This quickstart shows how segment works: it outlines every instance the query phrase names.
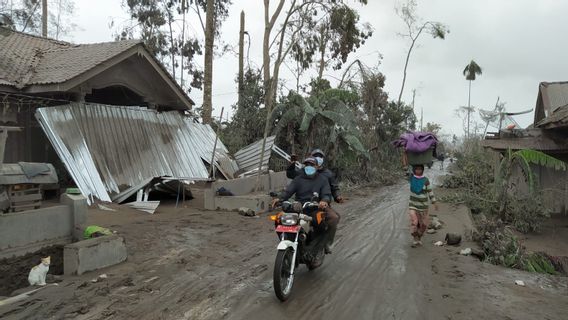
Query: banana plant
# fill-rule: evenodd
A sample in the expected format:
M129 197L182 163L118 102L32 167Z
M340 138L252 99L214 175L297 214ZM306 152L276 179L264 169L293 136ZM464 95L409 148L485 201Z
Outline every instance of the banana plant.
M368 157L368 153L358 137L359 130L357 129L355 117L352 110L347 107L347 105L337 98L325 99L321 100L317 97L311 97L307 99L292 91L287 99L287 103L278 105L273 116L273 121L278 120L274 130L275 135L286 129L288 130L288 137L290 137L290 130L294 130L293 135L297 134L294 128L298 128L297 133L305 137L308 150L314 147L316 137L325 134L328 145L324 148L328 149L343 143L350 149L357 153ZM294 141L293 136L290 140Z
M508 200L511 176L514 165L518 164L525 176L530 193L534 194L536 189L535 174L531 166L532 165L536 165L557 170L566 171L566 163L558 159L537 150L526 149L515 151L508 149L503 156L499 166L496 178L496 183L498 198L500 201L499 213L503 216L506 210Z

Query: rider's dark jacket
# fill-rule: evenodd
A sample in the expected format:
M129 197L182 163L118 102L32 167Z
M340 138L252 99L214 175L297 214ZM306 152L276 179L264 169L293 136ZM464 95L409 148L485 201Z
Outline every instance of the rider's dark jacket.
M319 174L325 176L328 180L328 181L333 199L337 201L337 199L339 196L339 186L335 177L335 174L330 170L326 168L323 168L317 171ZM302 169L297 169L294 163L289 165L286 171L287 178L292 179L304 173Z
M304 203L312 200L313 194L316 191L321 201L331 202L331 191L329 182L327 177L319 172L312 177L308 176L302 171L299 175L294 178L290 184L286 187L285 191L280 194L278 198L282 201L288 200L291 196L295 194L295 200Z

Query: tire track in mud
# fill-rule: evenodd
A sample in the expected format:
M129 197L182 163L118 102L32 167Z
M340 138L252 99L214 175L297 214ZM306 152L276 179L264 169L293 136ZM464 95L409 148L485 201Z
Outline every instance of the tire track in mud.
M408 262L409 238L406 226L407 217L406 212L408 197L404 185L400 184L380 190L368 198L354 199L345 205L338 207L342 218L338 232L334 254L326 257L323 267L310 272L303 265L298 269L291 298L285 304L277 300L272 290L272 261L262 283L241 292L241 297L234 297L227 319L276 319L293 317L299 319L327 318L332 319L402 319L413 318L419 308L422 299L406 289L419 286L420 277L409 273Z

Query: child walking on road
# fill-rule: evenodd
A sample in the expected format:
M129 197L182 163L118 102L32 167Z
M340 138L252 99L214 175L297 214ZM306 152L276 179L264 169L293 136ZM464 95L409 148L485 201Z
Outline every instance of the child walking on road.
M411 234L413 237L413 248L422 244L421 239L429 224L429 212L428 214L429 205L428 200L434 205L436 212L438 208L431 184L428 178L424 176L424 165L413 165L413 173L410 177L410 191L409 214L411 225Z

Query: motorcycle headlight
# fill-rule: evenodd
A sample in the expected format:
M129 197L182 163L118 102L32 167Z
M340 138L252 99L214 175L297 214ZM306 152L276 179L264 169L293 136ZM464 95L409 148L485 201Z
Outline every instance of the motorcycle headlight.
M290 226L297 225L299 221L299 217L298 214L294 213L285 213L285 214L281 216L281 224L283 225Z

